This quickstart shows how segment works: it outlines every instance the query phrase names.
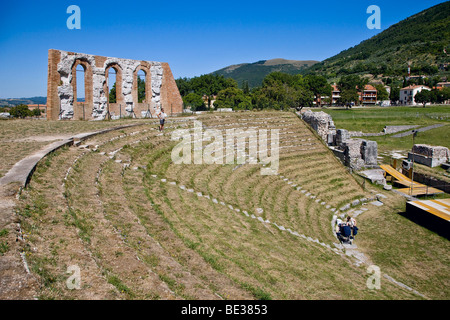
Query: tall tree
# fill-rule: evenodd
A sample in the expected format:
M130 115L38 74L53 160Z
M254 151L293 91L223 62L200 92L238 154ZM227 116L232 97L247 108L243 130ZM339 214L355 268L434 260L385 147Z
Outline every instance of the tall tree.
M311 106L314 98L314 94L309 88L306 80L300 75L291 75L279 72L274 72L265 77L262 88L254 90L252 97L253 105L259 109L266 108L272 108L276 110L287 110L291 108L301 109L302 107Z
M305 78L308 87L313 93L316 98L317 103L320 108L321 102L321 97L323 96L330 97L332 94L332 88L325 77L321 76L313 75L307 75Z
M340 97L339 102L344 105L349 106L353 103L357 103L359 97L358 96L357 86L359 85L360 77L356 75L349 75L345 76L342 76L337 85L340 91Z
M236 81L230 78L226 78L221 75L217 75L207 74L192 78L191 79L183 78L176 80L177 85L182 96L183 97L192 92L203 97L206 96L209 109L211 107L211 103L213 96L217 95L220 91L230 87L237 88L238 86Z
M222 90L218 93L216 101L214 103L215 108L230 108L242 110L247 110L252 108L252 104L250 96L244 94L243 90L232 87Z
M138 103L142 103L146 98L145 81L138 76L137 78L138 88Z
M22 118L22 119L32 115L32 113L28 108L28 106L23 104L20 104L16 106L10 108L9 112L12 117L17 118Z
M378 101L381 101L388 100L389 96L389 94L386 89L384 85L380 84L374 84L374 86L377 90L377 97Z
M415 102L423 104L424 109L425 108L426 104L431 102L432 99L432 95L431 91L426 90L422 90L414 96L414 98Z
M110 90L109 95L109 103L116 103L116 83L115 82L113 86Z
M195 93L192 92L183 97L183 101L185 105L190 107L192 111L197 111L204 110L206 109L204 101L201 96Z
M390 98L391 102L397 103L400 99L400 88L396 86L392 86L389 98Z
M339 100L340 104L342 104L346 106L347 108L351 107L352 103L354 103L359 99L359 95L357 90L355 89L345 89L341 91Z
M242 82L242 89L244 94L249 94L250 91L248 81L244 80Z

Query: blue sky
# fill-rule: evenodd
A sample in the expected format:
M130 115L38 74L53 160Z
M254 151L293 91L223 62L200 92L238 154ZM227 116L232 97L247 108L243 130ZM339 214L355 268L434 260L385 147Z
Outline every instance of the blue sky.
M277 58L300 60L324 60L379 33L394 24L418 12L445 1L439 0L413 1L409 0L293 1L240 1L230 0L223 2L186 0L182 1L115 1L101 2L73 0L69 1L15 1L7 0L0 3L0 58L2 62L0 74L0 98L46 96L48 49L56 49L122 58L169 62L175 78L199 76L232 64ZM381 30L369 30L365 23L370 15L365 12L370 5L378 5L381 10ZM70 15L66 11L69 5L78 5L81 10L81 30L69 30L65 24Z

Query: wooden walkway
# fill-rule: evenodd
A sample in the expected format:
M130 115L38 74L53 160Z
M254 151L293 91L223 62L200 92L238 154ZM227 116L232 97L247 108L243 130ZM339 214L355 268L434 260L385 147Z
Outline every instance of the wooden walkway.
M396 190L406 195L412 196L427 195L440 194L445 192L436 188L430 187L426 185L414 182L409 178L404 175L389 165L381 165L380 167L388 174L392 176L396 181L394 182L400 184L408 188L406 188Z

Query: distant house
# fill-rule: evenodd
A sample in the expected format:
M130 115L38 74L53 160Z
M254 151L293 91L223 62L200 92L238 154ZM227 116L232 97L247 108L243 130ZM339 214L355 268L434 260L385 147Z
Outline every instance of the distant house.
M206 95L203 95L202 98L206 106L208 106L208 100L210 97L210 96ZM211 96L211 98L211 107L214 108L214 102L216 101L217 97L217 95L215 95Z
M439 88L450 87L450 82L439 82L436 87Z
M370 85L366 85L363 92L361 93L360 94L360 100L362 104L371 104L375 105L377 102L377 90L374 86Z
M340 91L335 83L334 85L333 83L332 88L332 97L331 102L334 106L335 105L339 102L340 96Z
M33 111L35 109L39 109L43 115L46 114L46 105L44 104L29 104L28 107L29 110Z
M442 91L445 88L449 88L450 86L450 82L440 82L438 83L437 83L436 87L434 87L432 88L438 90ZM444 100L443 104L450 104L450 99L445 101Z
M403 105L417 105L414 98L416 94L422 91L422 90L426 90L430 91L432 90L428 87L424 85L413 85L400 89L400 103Z
M422 79L423 80L427 78L427 76L423 75L419 75L415 76L410 76L406 77L407 82L409 80L418 80Z
M359 101L363 104L371 104L375 105L377 102L377 90L374 86L370 85L366 85L364 91L361 93L359 93ZM332 88L332 99L331 101L333 105L335 105L339 103L340 95L340 91L337 85L333 83Z

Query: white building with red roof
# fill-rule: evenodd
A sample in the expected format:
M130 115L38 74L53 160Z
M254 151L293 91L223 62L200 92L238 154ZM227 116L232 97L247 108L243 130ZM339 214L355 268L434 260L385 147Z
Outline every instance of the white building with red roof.
M416 94L422 91L422 90L426 90L430 91L432 90L428 87L424 85L410 85L410 86L400 89L400 103L403 105L418 105L418 103L416 103L414 98Z

